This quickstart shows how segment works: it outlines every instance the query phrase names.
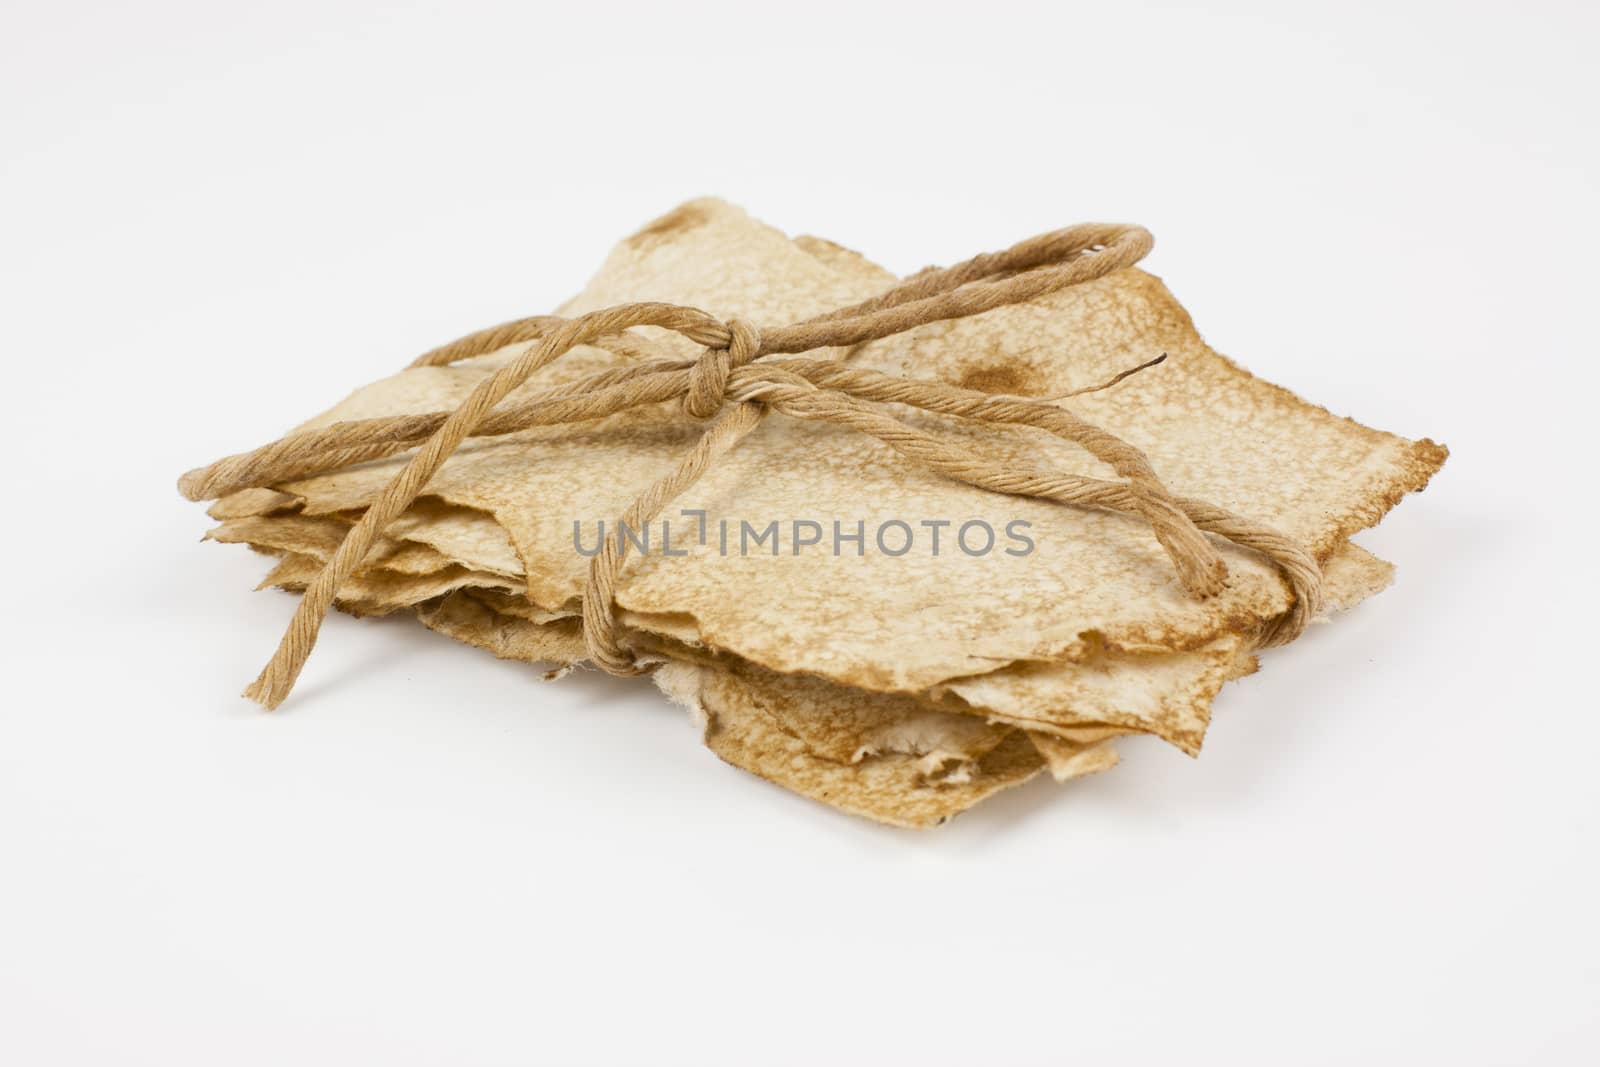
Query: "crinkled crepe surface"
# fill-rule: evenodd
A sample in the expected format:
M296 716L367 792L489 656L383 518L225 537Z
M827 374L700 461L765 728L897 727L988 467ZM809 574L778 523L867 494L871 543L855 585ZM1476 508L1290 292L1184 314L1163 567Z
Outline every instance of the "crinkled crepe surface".
M1248 552L1226 550L1233 577L1225 594L1200 603L1183 594L1146 526L1121 516L988 494L913 468L881 444L845 430L772 416L676 505L760 528L772 520L865 523L950 519L941 553L834 555L827 543L793 554L722 555L675 527L674 545L690 556L632 558L617 599L641 649L673 660L656 681L703 720L708 745L729 761L841 808L900 825L930 825L1046 767L1061 780L1114 765L1113 736L1146 731L1197 752L1220 684L1254 668L1253 633L1289 603L1281 578ZM1056 395L1096 383L1164 352L1168 360L1105 391L1065 401L1081 414L1144 448L1173 492L1204 497L1297 535L1327 561L1330 602L1341 609L1387 584L1390 568L1344 540L1428 478L1444 453L1336 418L1250 376L1203 346L1183 311L1154 277L1126 270L1042 300L824 355L993 392ZM572 524L608 521L680 456L700 428L666 405L597 422L472 442L450 460L341 596L341 607L368 614L414 605L427 625L510 658L570 663L583 655L573 610L587 561L572 549ZM786 322L873 295L893 279L858 255L818 238L788 239L722 203L687 203L623 243L565 314L637 299L667 299L761 322ZM217 537L289 554L268 582L303 587L349 522L399 469L397 458L219 502ZM452 407L510 351L449 367L412 369L368 387L308 424ZM1113 478L1077 447L1031 432L982 430L911 416L931 432L957 433L985 454ZM955 527L970 519L1028 522L1034 553L970 558L950 548ZM600 349L581 349L536 376L528 392L619 361ZM693 355L682 339L647 330L665 354Z
M1243 550L1225 549L1233 576L1223 594L1202 601L1185 595L1147 526L1132 517L987 493L918 469L881 444L849 430L773 416L677 501L677 506L756 526L801 519L873 530L884 521L1027 521L1036 551L971 558L920 539L906 555L832 553L832 544L743 555L685 538L686 558L635 558L620 581L616 600L636 626L680 628L690 618L701 642L779 671L810 671L851 686L913 692L1020 660L1087 660L1106 647L1134 651L1198 649L1228 635L1249 634L1288 607L1287 587L1271 565ZM1182 309L1154 278L1131 269L1019 307L932 326L857 348L851 360L907 374L1045 393L1078 387L1166 352L1168 361L1071 406L1143 448L1174 493L1200 496L1285 530L1323 555L1425 481L1443 458L1436 445L1410 442L1328 414L1244 372L1203 346ZM554 427L468 445L430 482L429 495L492 514L506 528L524 566L530 599L549 609L572 603L580 591L587 560L573 549L573 524L608 521L679 458L701 428L664 406L577 427ZM623 243L567 313L645 298L687 303L761 322L786 322L871 295L888 281L875 267L835 255L828 264L727 205L696 201ZM503 356L405 372L368 387L314 422L451 407ZM1039 433L945 424L988 455L1099 476L1111 474L1076 447ZM286 485L314 512L359 509L387 482L402 461L396 459ZM619 358L586 349L537 383L544 386Z

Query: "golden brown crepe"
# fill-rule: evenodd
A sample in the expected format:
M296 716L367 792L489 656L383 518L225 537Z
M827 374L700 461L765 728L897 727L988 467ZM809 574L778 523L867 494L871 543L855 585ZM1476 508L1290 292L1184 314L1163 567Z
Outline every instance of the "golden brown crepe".
M1104 648L1138 651L1200 649L1228 635L1249 635L1288 608L1288 587L1268 563L1241 549L1225 548L1233 577L1222 595L1202 600L1185 595L1149 529L1127 516L987 493L917 469L880 444L842 428L772 417L682 497L680 507L759 526L801 518L872 530L885 521L1027 521L1036 552L971 559L921 542L904 556L830 551L831 545L742 556L685 539L686 558L636 558L621 580L616 598L636 628L679 632L691 621L701 643L780 671L808 670L865 689L911 692L1020 661L1088 660ZM1326 557L1332 548L1427 480L1443 452L1339 419L1247 374L1202 345L1186 315L1155 278L1131 269L1024 305L927 327L857 348L852 361L911 374L1053 394L1165 353L1167 362L1071 405L1144 449L1170 486L1280 527ZM674 462L701 428L665 405L582 426L546 428L474 443L453 457L429 485L429 495L492 515L510 534L533 601L552 611L576 600L588 563L573 547L573 524L606 521ZM727 205L696 201L623 243L567 313L651 296L763 321L787 321L869 295L887 280L860 260L848 276ZM446 367L416 368L367 387L313 422L452 407L504 354ZM359 509L394 475L398 458L291 483L310 514ZM1077 447L1038 433L954 426L985 454L1104 475ZM542 386L618 361L611 353L585 348L524 387ZM661 346L685 352L678 337Z
M771 417L676 504L718 519L843 524L950 522L940 555L925 540L901 556L778 543L779 553L722 554L715 532L702 545L675 522L673 545L688 556L633 558L617 589L621 618L640 651L674 660L657 682L706 719L708 744L726 759L837 806L907 826L936 821L1046 766L1060 779L1110 766L1117 733L1149 731L1196 752L1221 682L1253 669L1255 635L1289 606L1287 586L1267 562L1228 545L1231 579L1225 593L1201 602L1184 594L1147 527L1124 516L990 494L916 469L883 445L843 429ZM865 366L998 392L1057 397L1166 353L1167 362L1067 405L1144 449L1169 487L1275 525L1311 546L1324 561L1334 606L1345 606L1387 583L1389 566L1345 543L1436 470L1444 451L1343 421L1251 376L1204 346L1184 312L1155 278L1133 269L1041 299L831 354ZM387 534L340 601L363 612L418 604L428 625L511 658L573 662L582 652L573 612L588 562L573 546L573 522L591 532L676 461L702 428L668 404L595 422L469 442ZM623 242L565 314L641 299L669 300L767 323L785 323L872 295L893 279L859 255L817 238L790 240L718 201L692 201ZM290 554L269 581L292 588L307 581L348 524L397 471L403 456L218 501L216 537ZM352 418L448 409L521 346L453 366L411 369L360 390L306 427ZM918 416L913 420L986 454L1098 476L1108 473L1075 447L1038 433L965 427ZM950 546L956 527L976 518L999 530L1020 519L1036 550L969 557ZM528 393L614 364L624 357L585 347L535 376ZM683 338L640 329L663 354L694 355Z

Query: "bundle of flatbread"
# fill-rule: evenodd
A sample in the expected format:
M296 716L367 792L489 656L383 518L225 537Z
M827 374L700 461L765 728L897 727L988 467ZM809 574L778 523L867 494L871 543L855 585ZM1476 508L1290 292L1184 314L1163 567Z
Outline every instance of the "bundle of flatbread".
M1263 640L1295 605L1283 571L1260 554L1216 538L1228 579L1214 596L1190 596L1146 524L1120 512L988 491L914 464L884 442L843 426L771 415L678 497L658 523L635 532L614 523L642 488L676 465L705 428L662 403L584 421L469 439L443 465L337 590L336 606L360 616L409 611L429 628L558 677L587 659L580 601L595 549L605 537L628 538L631 552L612 595L621 635L665 694L687 707L716 755L759 776L848 812L904 827L930 826L1042 771L1062 781L1115 766L1117 736L1148 733L1196 755L1222 683L1256 670ZM1342 419L1246 372L1204 345L1186 313L1157 278L1131 267L1022 302L821 353L854 367L1057 404L1140 449L1171 491L1259 520L1299 545L1321 566L1325 614L1347 608L1387 586L1393 569L1348 540L1433 475L1447 451ZM561 317L649 299L763 323L795 322L873 297L897 280L862 256L819 238L789 238L717 200L685 204L623 240ZM245 544L279 558L262 586L304 591L409 457L407 452L223 495L212 508L214 541ZM527 340L469 360L414 367L360 389L298 431L369 418L451 411L489 374L529 349ZM992 461L1105 476L1107 468L1070 442L1022 427L945 423L939 429ZM641 326L541 369L522 390L548 390L639 359L693 359L700 347L676 333ZM937 416L911 411L908 426L932 425Z

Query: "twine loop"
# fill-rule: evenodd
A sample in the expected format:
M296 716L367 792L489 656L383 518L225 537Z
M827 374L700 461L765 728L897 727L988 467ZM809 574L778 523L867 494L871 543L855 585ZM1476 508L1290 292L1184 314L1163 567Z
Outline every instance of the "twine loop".
M464 439L593 420L647 405L673 401L685 416L710 423L675 468L639 493L614 526L640 530L772 412L849 428L874 437L925 469L988 491L1120 512L1144 521L1167 555L1185 592L1200 599L1221 591L1228 571L1207 533L1264 556L1276 564L1291 593L1291 608L1257 635L1258 645L1281 644L1297 636L1322 607L1321 575L1314 558L1287 536L1209 503L1169 494L1141 451L1049 400L987 394L932 380L909 379L800 353L859 345L935 322L975 315L1097 279L1137 263L1153 244L1148 232L1137 226L1088 224L1047 233L948 268L923 270L869 300L792 324L762 330L741 319L722 321L697 308L646 302L608 308L570 319L542 315L491 327L420 356L411 366L441 366L520 344L529 346L483 380L454 411L347 421L295 434L184 474L178 488L192 500L210 499L416 450L386 488L376 497L305 592L273 657L244 694L270 708L288 697L336 595L389 525L412 503ZM894 412L898 406L985 425L1029 427L1075 443L1114 470L1121 480L1106 480L986 459L958 442L910 425ZM581 613L590 659L611 674L636 674L650 668L631 653L616 617L615 589L626 558L626 544L604 537L583 587ZM625 360L621 365L502 407L500 403L539 369L583 344L606 348ZM665 359L634 328L642 325L673 331L704 348L695 360ZM1162 356L1119 373L1098 390L1161 362Z

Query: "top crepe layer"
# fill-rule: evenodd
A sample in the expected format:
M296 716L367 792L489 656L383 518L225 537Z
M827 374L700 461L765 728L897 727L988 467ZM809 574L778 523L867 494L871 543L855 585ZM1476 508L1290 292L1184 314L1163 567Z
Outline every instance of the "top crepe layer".
M886 446L848 430L773 416L675 503L735 522L804 519L871 530L884 520L1027 521L1035 552L974 558L918 543L904 556L833 554L827 545L744 557L674 536L688 557L633 557L615 594L627 625L732 654L778 672L803 672L870 690L915 692L1021 661L1085 661L1105 653L1198 650L1230 637L1245 642L1289 607L1288 587L1270 563L1232 545L1220 545L1232 575L1223 593L1202 601L1186 596L1148 526L1128 516L988 493L916 468ZM1209 349L1159 279L1127 269L1025 304L918 329L837 354L857 365L995 391L1051 396L1091 384L1164 353L1168 360L1109 390L1069 401L1075 412L1144 450L1168 488L1277 527L1325 558L1352 533L1376 522L1402 496L1425 485L1446 454L1429 440L1414 442L1337 417L1249 374ZM569 610L580 592L588 561L573 549L573 523L609 522L647 485L673 466L703 427L664 405L595 422L470 441L429 483L426 494L492 514L511 537L533 602L551 611ZM725 203L695 200L619 244L588 287L559 311L568 315L644 298L693 305L720 316L780 325L869 297L892 281L880 268L823 242L795 242ZM522 345L453 366L412 369L365 387L306 427L352 418L449 409ZM1098 477L1114 476L1077 447L1034 431L968 426L913 415L919 426L963 436L981 454ZM282 486L305 499L308 514L363 508L394 475L403 456ZM545 369L523 388L530 393L620 362L610 353L586 347ZM677 336L656 336L664 354L693 356L697 349Z

